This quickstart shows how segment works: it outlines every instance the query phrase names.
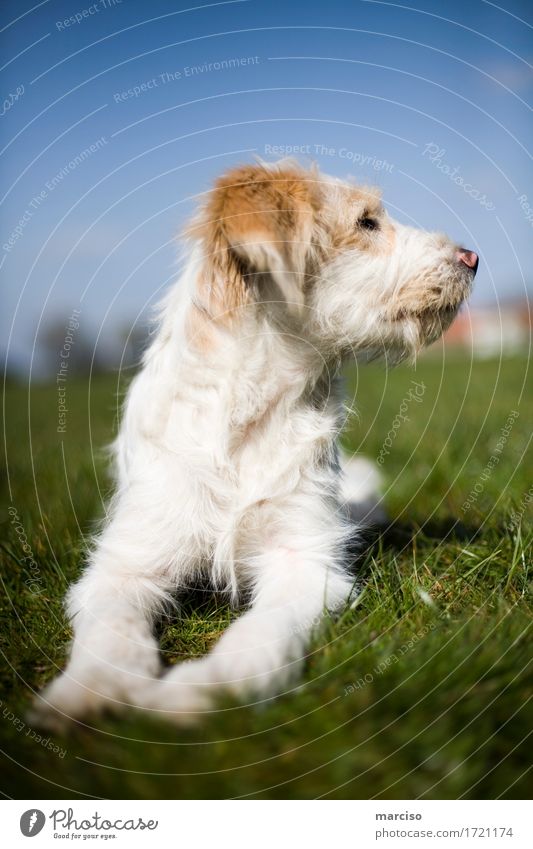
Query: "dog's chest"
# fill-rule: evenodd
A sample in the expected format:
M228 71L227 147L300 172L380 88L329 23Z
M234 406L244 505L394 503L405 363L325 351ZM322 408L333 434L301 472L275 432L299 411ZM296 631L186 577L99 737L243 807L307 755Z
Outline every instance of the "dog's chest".
M240 387L237 393L206 392L192 404L176 404L168 421L165 441L177 450L200 489L203 504L209 503L220 515L245 509L267 499L280 498L297 488L303 472L314 465L334 439L338 412L335 404L316 404L314 399L293 399L286 387L265 386L261 392L249 385Z

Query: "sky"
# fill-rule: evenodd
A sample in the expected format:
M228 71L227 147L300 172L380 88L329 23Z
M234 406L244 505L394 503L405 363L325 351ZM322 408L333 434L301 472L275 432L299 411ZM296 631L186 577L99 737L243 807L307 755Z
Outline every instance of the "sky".
M85 336L96 338L102 350L112 347L127 329L144 327L153 306L180 272L176 236L211 183L224 169L257 156L273 161L289 150L304 162L316 161L324 172L381 187L388 212L403 222L433 230L444 230L481 257L472 304L493 303L526 296L533 280L533 187L530 150L533 41L533 6L517 0L392 3L361 0L312 3L251 0L211 3L123 0L16 2L3 0L1 25L3 86L1 158L2 171L0 268L1 272L0 349L6 351L12 367L39 376L44 367L39 355L39 339L51 323L70 325L73 314Z

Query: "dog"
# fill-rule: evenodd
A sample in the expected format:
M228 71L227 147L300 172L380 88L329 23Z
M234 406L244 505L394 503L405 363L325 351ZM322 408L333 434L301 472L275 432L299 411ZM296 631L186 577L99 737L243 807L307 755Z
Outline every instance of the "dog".
M223 694L242 700L271 698L288 687L303 665L311 632L324 611L340 611L354 593L354 578L346 558L346 542L354 536L349 500L368 500L374 486L373 469L357 458L346 463L336 447L343 411L336 375L347 357L386 358L388 363L410 358L441 335L470 293L479 257L443 236L400 224L385 213L378 190L346 183L287 159L274 164L260 162L233 168L215 182L187 230L184 272L161 304L157 332L129 389L115 450L116 488L104 529L93 542L85 571L69 592L67 608L75 633L67 669L38 696L33 719L51 726L130 705L184 724L213 709ZM153 628L168 603L179 604L179 593L205 579L235 604L247 606L207 656L163 669Z

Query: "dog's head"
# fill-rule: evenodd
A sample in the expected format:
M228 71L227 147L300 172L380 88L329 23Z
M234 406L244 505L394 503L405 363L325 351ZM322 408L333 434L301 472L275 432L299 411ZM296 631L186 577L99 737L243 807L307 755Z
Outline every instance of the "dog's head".
M259 164L235 168L218 180L188 233L201 244L202 262L197 285L197 305L215 322L230 325L257 315L303 337L326 357L362 352L371 355L385 354L399 359L434 341L450 324L471 288L478 264L477 254L456 245L444 235L427 232L397 223L385 212L377 189L355 186L299 167L297 163L284 161L275 165Z

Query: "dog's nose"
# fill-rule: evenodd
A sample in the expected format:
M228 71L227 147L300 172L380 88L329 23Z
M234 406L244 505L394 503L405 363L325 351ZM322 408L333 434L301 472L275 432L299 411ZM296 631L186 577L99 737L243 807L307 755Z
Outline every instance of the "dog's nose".
M459 248L456 253L456 256L459 262L461 262L473 271L475 275L477 270L479 262L479 256L474 252L464 248Z

